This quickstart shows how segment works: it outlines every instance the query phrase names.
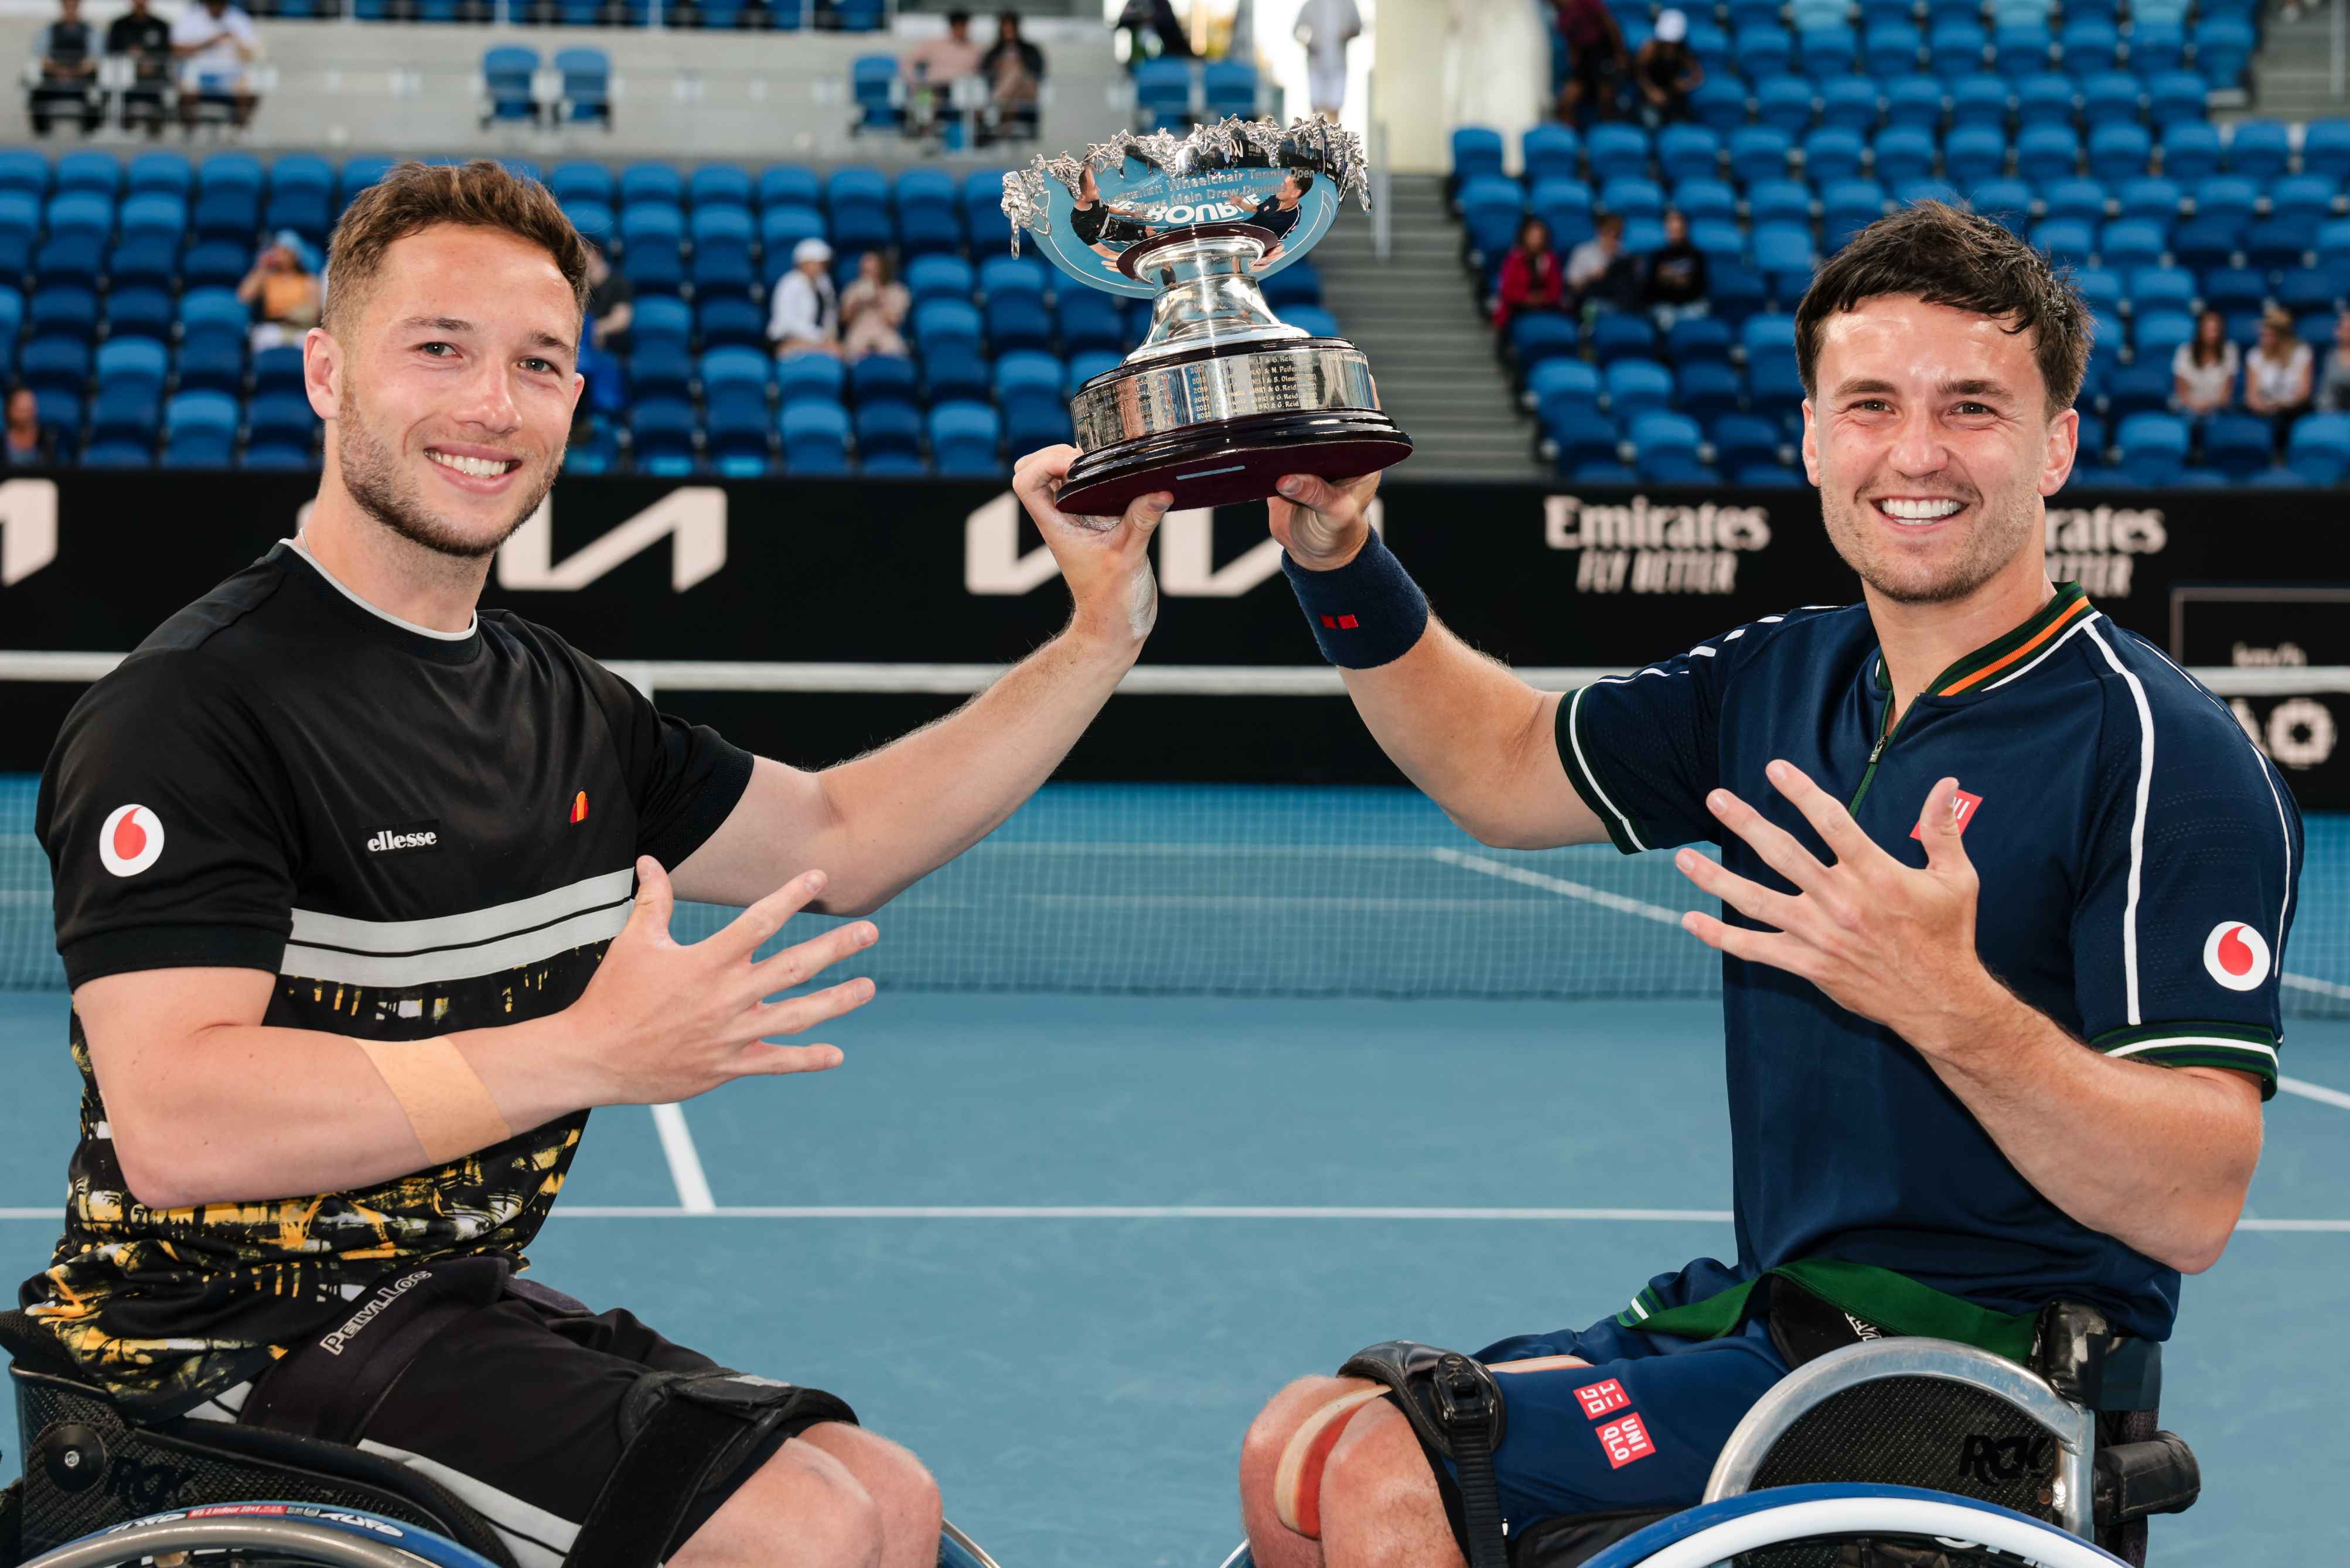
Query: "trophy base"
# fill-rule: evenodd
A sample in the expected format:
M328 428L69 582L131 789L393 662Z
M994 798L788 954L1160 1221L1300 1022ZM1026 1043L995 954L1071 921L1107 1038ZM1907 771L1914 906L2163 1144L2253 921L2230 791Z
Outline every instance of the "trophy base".
M1174 431L1120 441L1084 454L1073 463L1054 504L1066 514L1118 516L1136 497L1155 492L1170 492L1173 511L1241 504L1274 496L1280 477L1305 472L1331 480L1354 479L1391 466L1411 454L1413 443L1384 413L1373 409L1331 409L1258 415L1202 422Z

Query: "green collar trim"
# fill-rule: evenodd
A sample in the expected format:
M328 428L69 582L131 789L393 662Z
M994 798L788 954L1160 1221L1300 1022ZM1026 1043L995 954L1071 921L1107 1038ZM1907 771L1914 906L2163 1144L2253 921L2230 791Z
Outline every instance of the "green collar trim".
M1939 696L1964 691L2044 644L2061 627L2092 612L2085 591L2077 582L2058 583L2054 596L2032 617L2012 630L1960 658L1926 686L1920 695ZM1880 649L1872 672L1879 693L1890 691L1889 674Z

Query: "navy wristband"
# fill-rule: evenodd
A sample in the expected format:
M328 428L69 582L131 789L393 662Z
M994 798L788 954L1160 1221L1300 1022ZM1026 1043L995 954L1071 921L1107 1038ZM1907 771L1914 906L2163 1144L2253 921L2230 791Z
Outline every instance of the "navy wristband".
M1372 669L1392 662L1414 648L1425 633L1430 612L1424 595L1375 530L1353 561L1342 567L1320 571L1305 568L1284 552L1282 564L1326 659L1345 669Z

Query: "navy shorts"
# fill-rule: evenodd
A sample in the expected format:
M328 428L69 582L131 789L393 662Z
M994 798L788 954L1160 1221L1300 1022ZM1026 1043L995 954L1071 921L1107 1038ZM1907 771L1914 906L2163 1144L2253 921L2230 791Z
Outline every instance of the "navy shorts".
M1494 1371L1505 1401L1505 1437L1494 1458L1501 1504L1513 1535L1552 1517L1681 1508L1699 1503L1719 1451L1753 1403L1790 1371L1758 1316L1733 1334L1700 1342L1621 1328L1612 1317L1588 1328L1506 1338L1476 1353ZM1709 1258L1649 1282L1667 1307L1701 1300L1742 1282L1747 1275ZM1591 1365L1513 1373L1504 1364L1553 1356L1577 1356Z

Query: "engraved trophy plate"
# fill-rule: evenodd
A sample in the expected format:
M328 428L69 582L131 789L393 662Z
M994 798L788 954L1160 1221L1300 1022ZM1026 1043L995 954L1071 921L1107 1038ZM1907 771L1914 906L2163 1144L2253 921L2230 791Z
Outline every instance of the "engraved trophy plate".
M1381 411L1367 362L1351 345L1280 321L1264 303L1258 281L1299 259L1326 234L1350 191L1368 208L1360 139L1316 119L1279 125L1230 119L1183 136L1122 134L1077 156L1042 158L1004 177L1003 209L1012 221L1015 254L1024 231L1066 275L1093 288L1154 301L1149 337L1120 366L1084 383L1071 402L1079 451L1056 502L1066 512L1116 514L1138 494L1170 490L1180 509L1264 499L1286 472L1345 479L1380 470L1410 454L1411 441Z

